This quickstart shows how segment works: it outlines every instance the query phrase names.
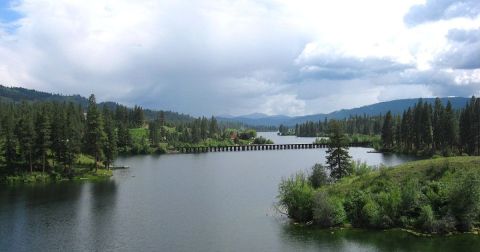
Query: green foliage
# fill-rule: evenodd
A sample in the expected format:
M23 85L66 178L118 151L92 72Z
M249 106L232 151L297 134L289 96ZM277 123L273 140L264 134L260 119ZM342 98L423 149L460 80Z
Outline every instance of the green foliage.
M314 196L313 203L313 217L314 223L322 227L329 227L342 225L346 218L346 214L342 202L339 198L329 196L326 192L322 191L318 191Z
M320 164L315 164L312 168L311 175L310 173L309 180L313 188L317 189L330 183L330 180L326 170L324 166Z
M401 204L402 214L406 216L416 216L418 212L420 205L420 198L421 196L420 187L419 183L417 179L408 178L406 182L404 182L401 188Z
M351 164L351 169L354 175L359 176L365 175L369 173L375 169L367 164L366 162L361 162L361 160L356 160L358 161L352 161Z
M480 205L480 174L470 172L466 172L458 178L452 186L449 199L449 205L452 215L456 218L457 222L457 226L460 230L465 231L471 230L473 223L477 219L479 215Z
M347 142L345 136L342 131L340 124L336 121L332 121L329 126L331 133L329 146L326 152L327 158L326 156L328 167L330 170L330 175L332 178L337 180L349 175L352 173L351 168L350 161L350 157L348 153Z
M304 173L300 172L288 178L282 180L279 187L279 202L281 207L285 208L287 212L289 217L295 220L303 222L307 221L312 220L313 212L313 198L314 190L310 184L307 177Z
M392 168L382 168L358 175L354 174L332 183L323 184L314 191L313 204L313 219L315 223L323 227L329 227L345 222L349 223L355 227L378 228L389 228L398 227L416 229L428 233L447 233L457 231L468 231L479 227L480 213L480 157L451 157L449 158L440 158L411 162ZM337 208L342 205L347 217L342 221L334 221L336 215L341 216L341 210ZM305 205L310 206L310 202ZM301 208L297 204L296 208Z
M247 140L255 138L256 136L257 135L255 130L251 129L243 131L238 134L238 138L243 140Z
M103 157L103 145L105 144L106 136L104 130L104 125L103 118L100 112L97 107L95 96L92 94L89 99L89 104L87 110L86 124L85 147L87 153L95 157L95 169L97 169L97 164Z
M429 205L425 205L420 208L420 214L417 220L417 224L419 228L423 231L428 232L432 232L436 231L436 226L434 213L431 206Z
M253 142L253 144L273 144L274 142L272 140L264 138L265 137L259 136L261 137L256 137Z
M384 123L383 124L382 133L381 138L382 136L383 149L386 150L390 150L393 148L394 142L394 127L392 117L392 115L390 111L388 111L385 117Z
M354 191L348 194L346 198L344 204L345 208L348 218L352 225L358 227L367 226L370 220L364 216L365 212L369 209L363 209L370 200L369 199L370 195L363 191Z

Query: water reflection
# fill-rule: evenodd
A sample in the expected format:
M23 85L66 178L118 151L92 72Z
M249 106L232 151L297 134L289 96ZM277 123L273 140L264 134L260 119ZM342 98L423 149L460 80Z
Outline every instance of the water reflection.
M376 230L350 229L321 229L313 227L302 227L291 224L285 223L282 226L282 239L289 243L300 250L307 251L410 251L472 251L476 251L480 246L480 240L477 235L470 234L458 235L446 238L444 237L417 237L399 230Z
M0 251L106 251L280 251L357 250L389 251L397 246L403 250L420 249L431 246L428 240L413 240L401 238L403 234L385 235L381 232L351 233L339 233L319 232L312 230L297 230L289 226L280 225L271 214L271 207L278 193L278 184L281 179L298 171L310 168L314 163L325 163L325 149L235 152L150 156L121 157L116 163L131 167L130 169L115 171L113 179L98 183L74 182L28 187L0 188ZM373 165L383 163L393 165L404 162L410 158L396 155L386 157L379 153L367 153L371 148L350 148L350 154L356 159L364 160ZM471 238L466 238L466 244L474 244L467 249L480 244ZM452 248L460 243L450 242L444 246Z
M94 249L100 251L108 250L108 245L113 243L113 240L115 236L115 215L117 207L116 203L117 199L116 195L117 189L116 181L110 180L105 182L91 184L91 191L90 195L92 195L91 200L90 213L89 215L91 219L90 223L91 227L90 228L93 232Z

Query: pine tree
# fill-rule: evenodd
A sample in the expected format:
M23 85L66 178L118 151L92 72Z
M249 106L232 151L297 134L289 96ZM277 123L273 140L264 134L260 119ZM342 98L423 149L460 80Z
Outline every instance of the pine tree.
M49 113L44 106L37 115L36 126L36 148L38 155L41 160L42 172L45 172L46 163L47 159L47 152L51 145L51 127L50 122Z
M392 116L390 111L388 111L385 117L385 119L383 125L381 138L382 138L383 145L383 149L387 150L391 150L393 146L394 136L394 128L393 123Z
M34 146L35 132L33 122L33 116L28 109L26 104L22 104L21 112L22 112L20 120L19 120L16 128L17 130L17 135L19 142L19 152L23 162L28 165L30 172L33 172L33 166Z
M457 142L457 128L455 116L452 106L451 102L449 100L448 102L445 111L442 117L442 126L444 134L442 138L444 139L444 142L443 146L447 146L446 147L451 150L452 149L456 146Z
M216 136L218 132L218 126L216 118L212 116L210 120L209 127L209 137L212 138L216 138Z
M117 132L113 124L113 122L109 115L105 115L105 125L106 141L104 145L105 161L104 159L105 167L108 169L115 158L117 154Z
M337 180L349 175L351 172L351 166L350 161L351 157L349 156L347 144L347 140L343 132L340 124L336 121L330 121L329 128L331 132L330 137L330 143L328 148L326 152L327 154L326 158L331 177Z
M431 152L433 144L433 137L432 120L431 113L432 115L432 110L431 106L427 103L424 103L422 111L422 124L421 122L422 128L422 133L421 131L422 137L424 150L428 152L428 153Z
M434 140L433 145L434 150L443 149L444 147L445 140L444 139L445 132L444 131L444 120L445 115L444 112L444 108L440 99L438 96L435 100L432 125L433 127L433 136Z
M9 111L4 119L3 131L2 133L4 137L3 152L4 157L6 166L9 172L16 172L17 150L18 142L14 133L14 127L15 123L13 115L11 111Z
M87 110L86 129L85 141L86 145L85 148L89 154L93 156L95 160L95 171L97 171L98 165L97 163L102 159L103 155L103 146L105 139L105 134L103 128L103 122L102 117L97 107L95 96L92 94L89 98L89 102Z
M80 151L81 147L81 141L83 134L82 135L83 121L82 110L76 110L73 103L69 103L65 117L64 132L63 147L64 149L62 157L62 162L64 166L65 171L71 172L71 166L75 161L77 156Z

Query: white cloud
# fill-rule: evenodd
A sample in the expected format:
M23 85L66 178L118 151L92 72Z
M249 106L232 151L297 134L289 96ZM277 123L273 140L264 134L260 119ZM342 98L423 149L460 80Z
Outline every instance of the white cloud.
M138 104L149 107L174 110L195 114L234 114L260 112L271 114L299 114L325 112L340 108L357 106L379 101L387 97L392 99L423 95L471 95L480 91L475 57L469 59L474 67L468 70L452 70L453 63L438 64L447 53L454 53L447 59L466 58L449 49L457 47L464 51L470 44L452 39L454 30L474 30L480 27L476 1L464 1L472 8L458 8L455 14L435 15L428 19L405 24L421 1L387 1L383 0L349 1L345 0L333 1L239 0L223 1L85 0L81 1L59 0L15 0L15 8L23 17L14 23L0 24L0 82L7 85L19 85L53 92L89 94L93 92L102 100L113 100L128 104ZM428 11L433 1L428 0L422 11ZM396 95L396 90L407 90Z

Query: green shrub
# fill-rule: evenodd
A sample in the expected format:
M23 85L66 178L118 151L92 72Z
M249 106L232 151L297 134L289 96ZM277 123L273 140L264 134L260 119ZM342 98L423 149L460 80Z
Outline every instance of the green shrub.
M370 173L372 170L373 172L373 167L369 166L366 162L362 162L359 160L355 161L352 161L351 163L353 174L360 176Z
M366 226L367 222L364 218L363 213L363 207L366 205L369 195L363 191L354 191L350 193L349 193L344 203L346 213L347 213L348 220L350 221L353 226L358 227Z
M417 179L413 179L409 178L403 185L401 191L401 212L406 216L413 217L417 217L418 215L419 208L420 204L420 187L419 183Z
M272 140L264 138L265 137L259 136L261 137L256 137L253 142L253 144L273 144L274 142Z
M400 188L396 185L392 185L383 192L378 193L375 199L380 208L381 218L380 217L379 227L386 228L394 226L395 222L399 223L398 222L399 211L401 202L401 193Z
M313 204L313 196L314 190L310 184L306 176L303 172L300 172L286 179L282 179L279 188L279 200L280 206L284 207L287 211L289 217L295 220L299 221L304 222L312 220L313 214L312 206Z
M370 197L367 197L366 200L365 204L362 209L361 212L361 218L363 219L363 223L368 227L379 227L382 220L381 218L381 214L379 205Z
M456 227L455 229L456 222L454 218L450 215L446 215L441 219L436 221L435 225L437 234L438 233L444 234L449 233L455 231Z
M431 206L429 205L425 205L420 208L420 214L417 220L417 225L422 231L429 232L434 232L436 231L435 224L436 226L435 220L434 213Z
M324 166L320 164L316 164L312 167L312 171L309 177L309 180L313 188L315 188L315 189L323 186L329 184L330 180L326 170Z
M329 196L326 192L320 191L315 194L313 204L313 217L314 223L322 227L328 227L337 226L343 223L346 218L346 214L341 200L337 198Z
M452 187L450 194L450 202L449 207L453 216L454 216L457 221L457 228L461 231L469 231L472 227L473 221L477 219L480 208L480 178L478 174L469 172L469 173L462 174Z
M425 198L427 203L434 209L437 214L444 215L446 214L448 210L447 205L449 200L448 189L445 183L440 181L430 181L424 186L423 186L421 191Z

